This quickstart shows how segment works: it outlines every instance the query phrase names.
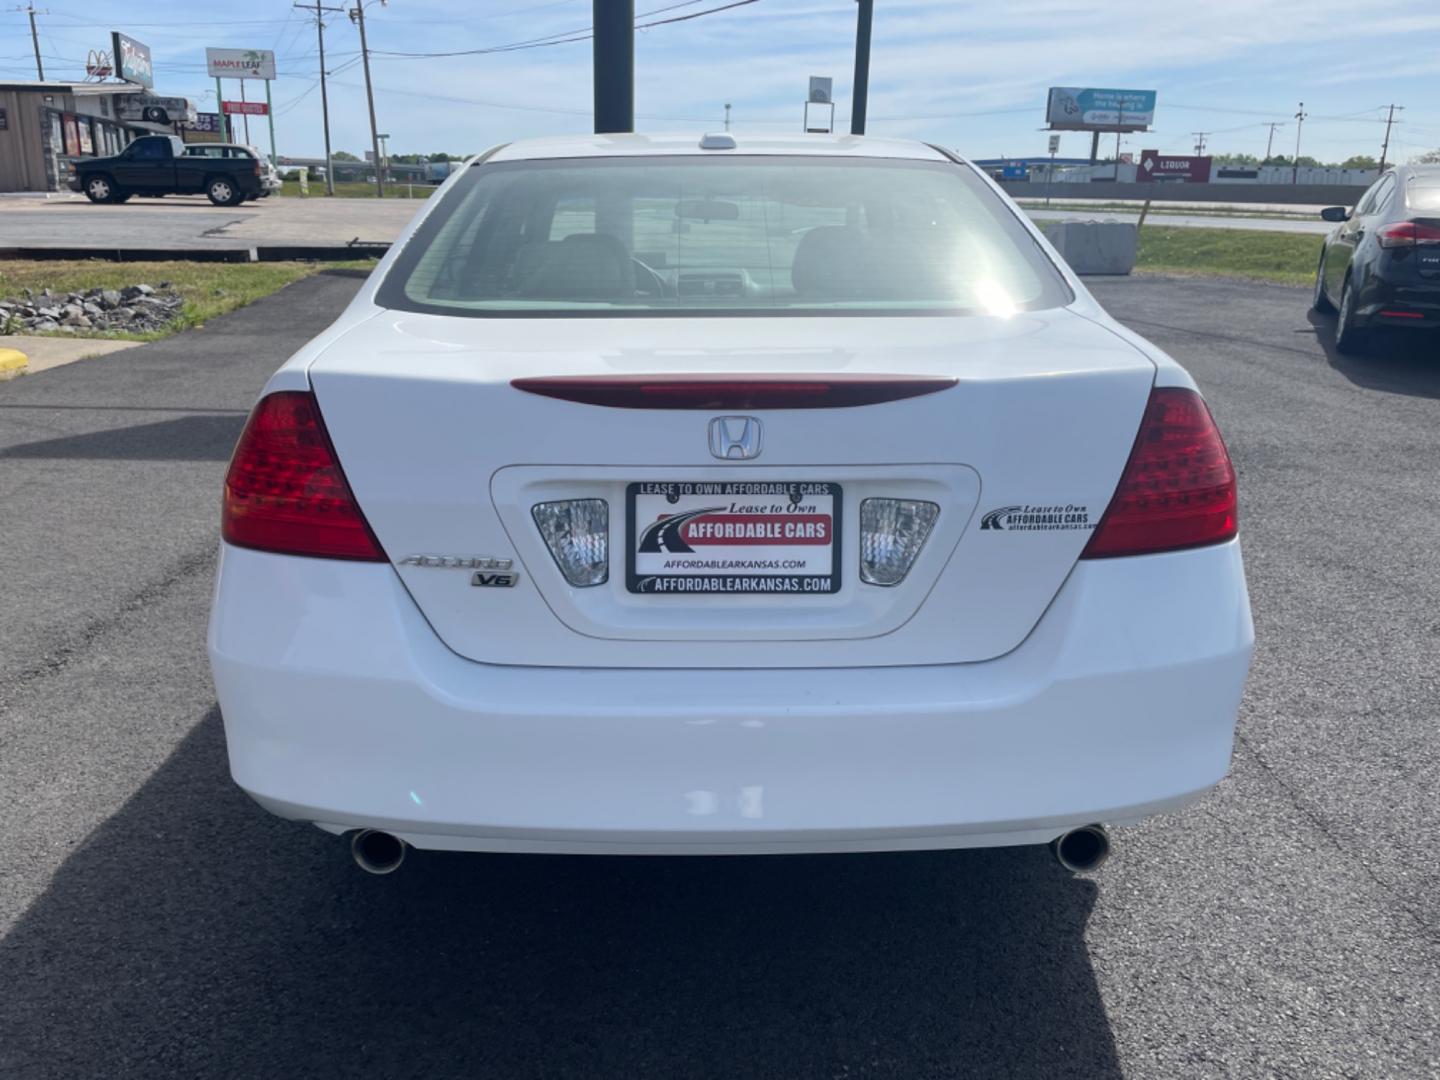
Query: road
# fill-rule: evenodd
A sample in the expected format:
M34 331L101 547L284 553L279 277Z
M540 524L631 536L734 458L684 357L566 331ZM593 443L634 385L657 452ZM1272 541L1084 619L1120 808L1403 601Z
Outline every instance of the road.
M132 200L123 206L97 206L78 196L70 200L0 199L0 247L170 248L188 250L214 250L286 245L340 245L355 239L371 243L391 243L424 203L418 200L275 197L230 208L213 206L200 195ZM1322 221L1300 221L1247 217L1228 217L1171 212L1153 212L1146 218L1150 224L1288 232L1322 235L1334 226ZM1120 210L1091 211L1030 209L1026 211L1035 220L1090 219L1136 221L1139 213Z
M1353 362L1332 353L1330 325L1307 315L1304 289L1148 277L1097 281L1094 291L1118 316L1187 362L1207 393L1237 462L1259 645L1231 777L1197 809L1117 832L1117 855L1095 878L1069 878L1039 849L896 855L693 859L414 855L398 875L374 879L355 870L339 839L264 815L231 785L203 649L221 479L229 450L268 371L342 307L355 279L322 274L181 337L0 384L0 866L0 1075L12 1080L89 1077L896 1077L1420 1077L1440 1074L1440 861L1440 752L1435 735L1440 555L1440 365L1420 354Z
M136 198L121 206L95 205L80 196L61 199L0 199L0 247L84 247L112 249L172 248L190 250L240 249L273 245L340 245L355 239L369 243L388 243L394 240L425 202L418 200L272 197L231 207L216 207L202 196L169 196L159 199Z

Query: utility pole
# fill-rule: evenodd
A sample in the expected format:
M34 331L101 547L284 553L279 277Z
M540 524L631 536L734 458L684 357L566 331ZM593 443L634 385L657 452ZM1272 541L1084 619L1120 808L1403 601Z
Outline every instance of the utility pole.
M1267 139L1267 147L1263 164L1269 160L1272 155L1273 141L1276 129L1285 125L1283 122L1271 122L1265 125L1269 128L1269 135Z
M29 1L26 7L16 7L11 10L17 13L23 12L28 13L38 80L43 82L45 78L41 58L36 19L37 14L49 14L48 10L37 12L33 4L33 0Z
M725 111L724 130L728 132L731 126L731 104L727 102L724 106Z
M1195 152L1197 156L1203 156L1205 151L1206 139L1211 132L1200 131L1191 133L1196 137Z
M1394 117L1397 110L1403 111L1404 107L1392 104L1388 106L1389 112L1386 123L1386 129L1379 166L1379 171L1383 173L1386 166L1388 154L1388 146L1390 139L1392 125L1395 121Z
M634 131L634 0L593 0L592 13L593 32L592 65L594 129L596 134L613 133L629 133Z
M1297 126L1296 148L1292 174L1292 184L1298 184L1298 173L1302 130L1304 121L1308 116L1304 109L1302 101L1296 114Z
M868 105L868 90L873 14L873 0L857 0L857 22L851 126L851 135L861 135L865 134Z
M365 79L370 124L372 135L372 150L376 174L376 198L384 198L384 186L381 171L381 158L374 103L365 27L365 0L357 0L356 7L350 10L349 17L358 25L361 47L362 61ZM385 6L387 0L380 0L381 5Z
M326 185L327 195L334 196L333 166L328 111L328 98L326 80L323 12L327 11L339 13L344 11L343 7L324 7L319 0L315 0L314 4L293 3L293 7L314 12L318 36L322 114L324 134Z

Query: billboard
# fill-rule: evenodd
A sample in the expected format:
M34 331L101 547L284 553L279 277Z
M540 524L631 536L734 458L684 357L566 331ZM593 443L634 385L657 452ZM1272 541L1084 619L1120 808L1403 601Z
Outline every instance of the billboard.
M1212 157L1163 155L1153 150L1142 150L1135 180L1142 183L1172 181L1207 182L1211 179Z
M193 122L196 114L193 105L188 99L176 97L162 97L147 93L126 95L117 98L115 107L117 119L130 122L138 121L161 125L183 124Z
M227 115L247 115L264 116L268 114L268 105L264 102L253 102L224 100L222 104L222 111Z
M119 32L112 32L113 60L115 72L120 79L149 88L154 85L152 60L149 47Z
M206 47L207 72L211 77L247 79L272 80L276 78L275 53L271 50L233 49Z
M1146 131L1153 123L1157 92L1152 90L1128 90L1061 87L1049 89L1046 118L1050 129L1110 132Z

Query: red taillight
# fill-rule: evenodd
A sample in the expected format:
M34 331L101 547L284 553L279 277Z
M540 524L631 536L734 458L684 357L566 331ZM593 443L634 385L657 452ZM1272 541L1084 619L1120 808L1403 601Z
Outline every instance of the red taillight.
M270 394L260 401L247 422L229 466L225 484L222 515L222 536L230 544L277 553L357 560L384 561L386 557L355 500L335 454L314 396L308 392L287 391Z
M704 375L666 376L617 376L532 377L512 380L512 386L527 392L578 403L619 408L709 410L732 409L786 409L851 407L906 399L953 387L958 380L949 377L838 375L816 377L801 375L749 375L732 377Z
M1411 221L1388 225L1378 230L1376 235L1381 248L1408 248L1420 245L1429 245L1440 244L1440 226Z
M1195 391L1178 388L1157 388L1152 390L1131 455L1109 506L1081 556L1087 559L1155 553L1227 541L1237 534L1236 478L1225 445L1204 401Z

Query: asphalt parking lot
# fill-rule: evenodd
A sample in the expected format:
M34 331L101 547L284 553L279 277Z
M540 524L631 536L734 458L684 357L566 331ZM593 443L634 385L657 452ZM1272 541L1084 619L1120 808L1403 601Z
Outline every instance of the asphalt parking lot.
M224 462L266 374L342 307L358 282L334 272L308 279L194 333L0 385L0 1008L0 1077L210 1076L779 1077L1420 1077L1440 1074L1440 768L1436 657L1440 642L1440 347L1363 361L1337 357L1302 288L1149 277L1094 282L1111 312L1182 359L1207 393L1241 473L1242 527L1259 640L1231 778L1192 811L1117 832L1117 856L1094 878L1067 877L1040 849L925 854L655 860L417 854L393 877L363 876L335 837L266 816L231 785L203 647Z

